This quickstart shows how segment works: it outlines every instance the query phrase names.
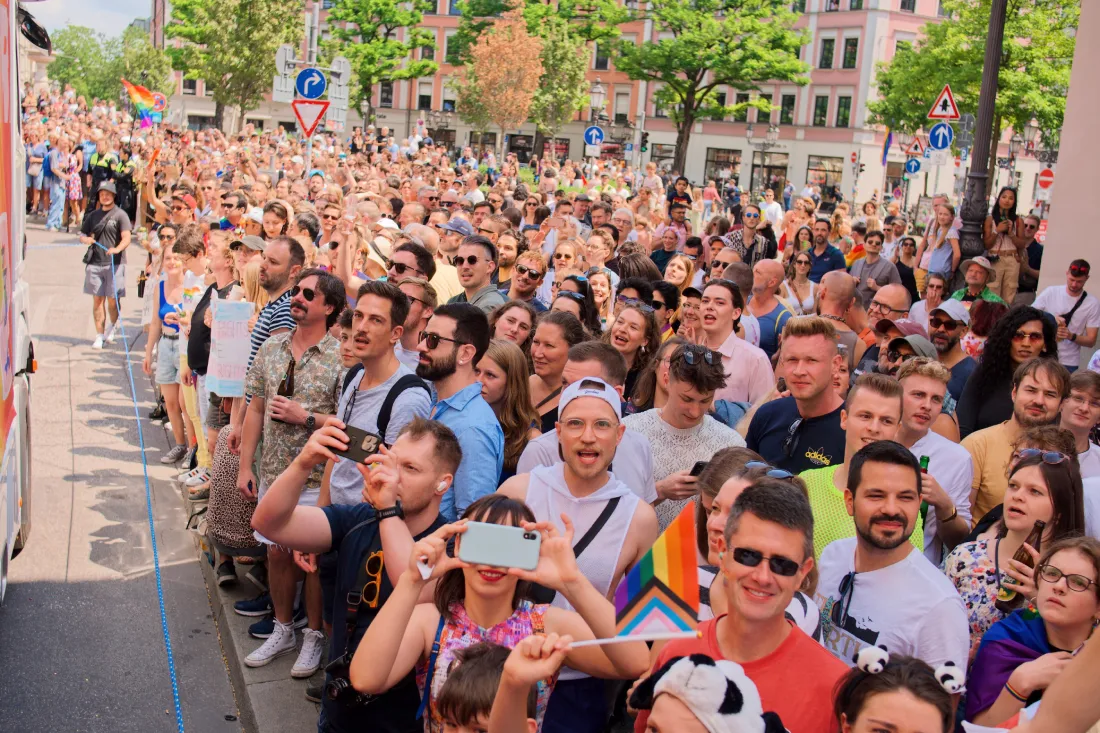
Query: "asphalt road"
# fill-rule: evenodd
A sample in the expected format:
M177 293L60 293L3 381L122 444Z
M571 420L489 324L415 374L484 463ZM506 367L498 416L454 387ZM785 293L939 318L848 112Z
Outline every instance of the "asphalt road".
M166 611L185 730L200 733L239 733L238 712L192 539L185 529L186 509L170 479L175 471L158 463L169 445L164 428L145 419L153 403L149 383L140 370L145 338L138 325L140 306L136 296L136 268L145 258L136 247L129 251L128 294L123 300L123 321L128 339L141 421L135 420L123 341L100 351L92 350L91 298L82 294L83 251L74 235L44 232L39 221L30 225L26 272L32 291L31 325L39 370L32 378L33 525L27 549L12 562L7 597L0 611L0 730L51 733L147 733L178 730L158 600L138 430L145 439Z

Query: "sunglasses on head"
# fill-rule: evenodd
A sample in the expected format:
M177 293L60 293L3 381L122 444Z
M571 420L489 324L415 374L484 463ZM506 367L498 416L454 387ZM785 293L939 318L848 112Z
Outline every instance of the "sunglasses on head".
M766 556L758 550L748 548L736 547L731 550L734 561L741 565L756 568L762 561L767 560L769 569L773 574L784 577L791 577L797 574L800 567L799 563L782 556Z
M790 472L773 466L767 463L759 461L750 461L745 464L745 469L767 469L765 475L771 478L780 479L780 480L793 478L795 476Z
M469 256L455 256L452 261L456 267L460 267L467 263L472 267L480 261L479 257L475 255L471 255Z
M306 302L312 302L317 294L312 288L303 288L296 285L291 290L291 297L297 297L300 293Z
M952 319L945 319L933 316L934 317L929 318L929 326L934 329L943 328L950 331L955 329L959 324Z
M681 347L682 357L687 364L694 366L702 361L709 365L713 366L720 363L720 356L713 351L706 347L701 345L691 345L687 344Z
M514 268L518 274L526 277L532 280L539 280L544 274L535 269L518 263Z
M655 313L654 307L648 305L642 300L620 295L617 298L617 302L626 307L631 307L636 309L647 315Z
M1054 451L1046 451L1036 448L1025 448L1016 451L1015 455L1018 460L1026 460L1041 456L1043 462L1049 465L1057 465L1068 460L1067 456L1060 452Z
M556 297L567 297L580 303L585 302L585 298L582 294L572 291L559 290Z
M421 331L418 337L418 342L425 342L429 349L434 349L438 347L442 341L450 342L456 345L464 345L466 342L451 338L445 337L435 333L425 331Z
M1086 266L1078 265L1072 265L1069 267L1069 271L1072 276L1079 277L1088 276L1090 272L1090 267Z

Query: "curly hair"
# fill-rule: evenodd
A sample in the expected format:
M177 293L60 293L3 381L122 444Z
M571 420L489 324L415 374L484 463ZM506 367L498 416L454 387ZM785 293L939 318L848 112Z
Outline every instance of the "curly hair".
M970 378L978 389L975 394L990 394L999 385L1009 382L1017 366L1011 356L1011 346L1014 335L1019 327L1028 322L1037 321L1042 323L1044 339L1043 355L1052 356L1056 354L1055 326L1041 311L1029 306L1014 306L1007 311L993 326L985 345L981 361Z

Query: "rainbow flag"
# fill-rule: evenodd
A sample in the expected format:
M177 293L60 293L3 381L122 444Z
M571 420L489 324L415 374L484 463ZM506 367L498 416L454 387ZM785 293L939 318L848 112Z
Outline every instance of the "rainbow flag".
M693 635L698 621L699 596L694 523L694 503L689 503L660 537L639 563L632 568L616 590L616 637L653 638L664 638Z
M888 153L893 140L892 131L888 128L887 128L882 151L882 164L884 167L887 163Z
M133 84L124 79L120 79L122 84L128 93L133 104L140 118L140 127L143 129L152 125L152 114L155 101L152 93L146 88L142 86Z

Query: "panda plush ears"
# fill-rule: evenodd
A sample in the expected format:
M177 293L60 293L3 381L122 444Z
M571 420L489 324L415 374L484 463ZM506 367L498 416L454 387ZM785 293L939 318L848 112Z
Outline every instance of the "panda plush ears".
M636 709L652 709L655 699L662 694L668 694L676 698L689 708L709 733L783 733L785 729L776 713L763 713L759 692L739 664L724 660L717 661L703 654L693 654L686 657L674 657L651 675L639 683L630 698L630 706Z
M888 650L884 647L870 646L862 648L855 656L854 661L857 668L868 674L880 674L890 662ZM965 672L951 661L947 661L934 670L934 676L943 689L950 694L959 694L965 690Z

